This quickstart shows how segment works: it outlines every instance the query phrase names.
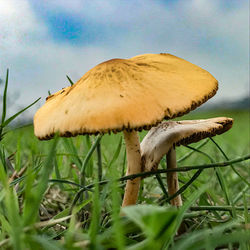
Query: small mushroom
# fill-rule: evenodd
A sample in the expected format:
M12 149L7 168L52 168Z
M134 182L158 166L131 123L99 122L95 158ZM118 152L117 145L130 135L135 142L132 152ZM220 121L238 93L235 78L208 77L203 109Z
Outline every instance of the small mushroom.
M180 116L196 108L213 96L216 92L218 88L217 80L209 73L203 69L187 61L169 54L146 54L127 59L113 59L102 63L90 70L80 79L73 85L64 89L48 97L46 102L37 112L34 117L34 132L37 137L42 140L52 138L57 131L61 137L75 136L81 134L93 134L115 132L123 131L126 145L127 155L127 174L135 174L141 172L141 158L139 137L137 131L144 129L149 129L161 122L164 118L169 119ZM131 205L136 203L140 184L140 178L127 181L123 202L123 206Z
M149 171L156 170L160 161L165 154L167 154L167 168L172 169L177 167L176 158L175 146L185 145L196 142L200 141L202 139L224 133L231 128L233 123L233 119L224 117L215 118L200 120L169 121L163 122L156 127L151 128L147 135L146 135L141 143L142 161L143 166L145 171ZM174 194L178 191L179 187L178 178L177 172L168 172L167 177L168 191L170 196ZM182 204L181 196L179 195L171 200L171 204L177 206L181 206Z

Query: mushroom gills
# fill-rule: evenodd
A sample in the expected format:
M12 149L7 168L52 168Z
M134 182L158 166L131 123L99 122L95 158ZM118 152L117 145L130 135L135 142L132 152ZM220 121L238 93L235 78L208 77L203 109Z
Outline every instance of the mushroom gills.
M216 135L221 134L225 132L231 128L233 123L233 119L225 117L219 117L210 119L196 120L172 121L163 122L157 126L152 128L144 138L141 143L142 165L142 170L147 171L157 170L160 161L164 155L167 155L167 168L172 169L177 167L176 160L175 146L185 145L196 142L208 137L212 137ZM178 191L179 187L178 178L176 172L169 172L167 175L167 180L168 188L170 195L174 194ZM179 195L171 200L171 204L177 206L182 206L181 196Z

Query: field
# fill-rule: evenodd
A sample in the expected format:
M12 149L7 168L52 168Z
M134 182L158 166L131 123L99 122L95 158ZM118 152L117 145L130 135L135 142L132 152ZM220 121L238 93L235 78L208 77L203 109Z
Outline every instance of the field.
M170 206L166 188L166 172L160 175L153 174L143 179L138 201L139 205L125 208L120 213L120 208L125 182L118 179L125 175L126 161L124 140L121 133L102 136L100 144L95 144L96 136L80 136L72 138L58 138L48 141L39 141L33 134L33 129L32 125L16 129L5 128L5 134L1 143L1 166L0 179L1 183L0 200L0 248L5 249L193 249L249 249L250 240L249 191L250 118L248 111L217 111L193 112L180 119L196 119L225 116L234 118L234 124L231 130L221 135L193 144L188 147L181 146L177 148L178 166L198 166L199 175L197 169L179 173L179 178L184 204L182 208L177 209ZM159 169L166 169L165 158L160 163ZM218 167L218 162L230 162L224 167ZM202 170L202 166L208 166L214 163L214 167ZM140 133L141 138L145 137L146 131ZM238 163L230 163L235 159L239 159Z

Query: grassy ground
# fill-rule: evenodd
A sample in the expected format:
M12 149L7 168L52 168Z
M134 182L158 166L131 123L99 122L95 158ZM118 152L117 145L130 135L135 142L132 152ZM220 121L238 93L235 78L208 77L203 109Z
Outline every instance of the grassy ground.
M125 147L121 134L104 135L101 139L98 156L96 147L88 163L86 157L94 144L96 137L80 136L73 138L62 138L49 141L39 141L34 137L32 125L22 128L8 131L1 142L0 191L0 246L4 249L122 249L212 249L219 247L225 249L249 249L250 228L249 207L249 161L241 161L222 168L211 168L203 170L195 170L179 173L179 179L182 187L186 187L182 194L184 205L180 210L170 207L166 191L166 175L161 173L161 178L164 188L160 186L155 175L143 179L137 206L129 207L123 210L124 216L120 216L120 206L123 194L124 182L116 180L125 174ZM181 119L197 119L221 116L226 116L234 118L233 128L225 134L213 138L219 147L209 138L206 143L202 142L190 145L195 148L199 147L200 152L184 147L177 147L177 157L179 161L179 166L204 165L231 160L250 154L249 130L249 111L211 111L209 112L194 112ZM83 166L85 166L83 181L88 190L79 186ZM165 169L165 158L160 163L159 169ZM181 224L182 233L176 233ZM140 137L144 136L146 132L141 132ZM99 182L109 180L106 184Z

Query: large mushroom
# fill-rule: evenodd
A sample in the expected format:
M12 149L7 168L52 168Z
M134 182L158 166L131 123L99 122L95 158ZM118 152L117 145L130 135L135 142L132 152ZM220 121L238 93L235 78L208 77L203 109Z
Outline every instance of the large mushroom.
M186 145L196 142L200 141L202 139L224 133L231 128L233 123L233 119L225 117L218 117L209 119L197 120L171 121L163 122L157 126L150 129L150 130L144 138L141 144L142 164L145 170L145 171L149 171L156 170L160 161L164 155L167 155L167 169L173 169L177 167L176 157L175 146ZM167 177L168 191L170 196L174 195L178 191L179 187L178 178L177 172L168 172ZM182 205L182 200L180 194L171 200L171 204L178 207Z
M194 109L212 97L216 92L218 87L216 79L209 73L203 69L189 62L175 56L168 54L146 54L127 59L114 59L101 63L90 70L73 85L62 90L48 97L45 104L38 110L34 117L34 131L36 136L40 139L51 139L57 131L61 137L75 136L81 134L93 134L123 131L126 145L127 155L127 174L135 174L141 172L141 163L140 144L137 130L148 129L157 124L165 118L168 119L183 115ZM127 181L124 197L123 206L135 204L137 199L140 182L140 178Z

